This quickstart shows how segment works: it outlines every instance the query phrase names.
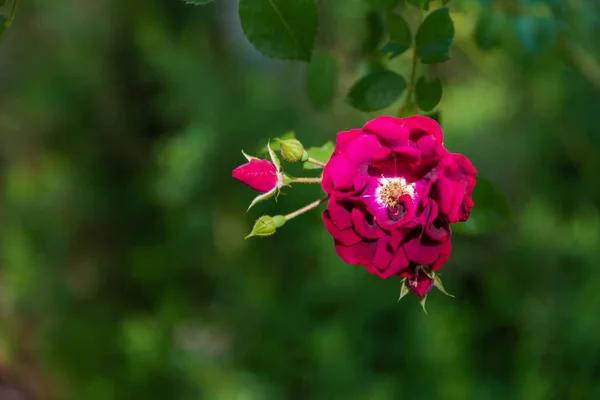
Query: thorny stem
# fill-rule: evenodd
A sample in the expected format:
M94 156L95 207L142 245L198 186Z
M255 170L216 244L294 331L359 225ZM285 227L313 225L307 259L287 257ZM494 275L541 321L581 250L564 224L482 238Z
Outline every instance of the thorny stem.
M306 162L307 162L323 167L325 167L326 164L313 158L309 157Z
M416 82L417 68L419 59L417 53L417 48L416 43L413 43L412 50L412 59L411 72L409 84L407 90L407 96L404 103L401 107L399 111L399 116L402 116L403 111L409 108L412 102L412 98ZM421 7L419 11L419 25L423 19L423 8Z
M10 15L8 19L6 21L3 27L0 27L0 35L8 28L10 27L14 19L17 7L19 0L14 0Z
M309 204L291 213L284 216L285 220L287 221L300 215L317 207L324 202L328 200L328 197L324 197Z
M314 183L321 183L322 179L323 178L319 178L305 177L303 178L294 178L289 182L292 183L305 183L309 184Z

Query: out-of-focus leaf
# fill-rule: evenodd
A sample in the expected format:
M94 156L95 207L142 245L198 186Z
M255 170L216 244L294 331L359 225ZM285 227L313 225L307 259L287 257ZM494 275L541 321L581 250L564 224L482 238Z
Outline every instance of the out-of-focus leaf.
M484 178L478 177L473 193L474 206L471 212L469 219L465 222L454 224L451 226L453 231L461 234L470 235L480 235L492 232L500 227L511 219L511 211L509 203L507 199L491 182Z
M363 0L364 4L366 5L369 10L375 10L390 9L394 7L398 4L400 0Z
M434 11L428 15L419 28L416 37L417 54L420 58L422 63L428 64L440 63L449 60L449 50L455 33L452 19L450 17L448 8L441 8Z
M316 146L306 149L310 157L321 162L326 163L331 156L334 150L335 146L332 141L328 141L323 145L319 147ZM307 162L302 164L304 169L320 169L321 167L317 165Z
M213 2L213 0L185 0L183 1L187 4L194 5L205 5L209 3Z
M351 88L346 98L347 103L358 110L367 112L372 111L376 111L387 107L394 103L402 94L407 86L405 78L393 72L385 70L371 73L360 80Z
M337 85L338 68L336 59L331 54L325 53L315 55L315 56L308 67L307 72L307 90L309 99L314 108L318 110L322 109L331 105L336 93Z
M371 54L378 47L382 40L384 35L384 22L380 12L371 12L366 16L366 20L367 28L365 37L363 41L362 49L365 54Z
M390 54L390 59L400 55L410 48L412 44L412 37L409 25L402 16L394 13L388 13L386 17L386 21L388 28L390 37L390 41L383 47L382 52L384 54Z
M6 23L7 21L6 17L2 14L0 14L0 34L1 34L5 31L6 27Z
M440 79L436 78L428 83L423 76L417 81L415 88L416 103L419 108L424 111L430 111L434 109L437 105L441 99L442 95L442 84Z
M296 136L294 131L289 131L280 136L276 137L281 140L295 138ZM275 140L271 140L270 145L271 149L276 152L280 150L280 143ZM258 152L259 155L264 155L268 154L268 146L266 143Z
M500 45L506 23L506 19L505 15L490 8L485 8L478 17L475 28L473 33L475 42L480 49L485 50L489 50Z
M408 2L418 8L422 8L424 10L429 10L429 7L431 0L407 0Z
M265 55L277 58L310 61L318 24L318 9L314 0L240 0L239 13L243 30L246 36L256 49Z
M550 18L531 15L518 15L513 21L520 41L526 50L533 53L539 53L548 47L552 42L555 36L556 30L555 22Z

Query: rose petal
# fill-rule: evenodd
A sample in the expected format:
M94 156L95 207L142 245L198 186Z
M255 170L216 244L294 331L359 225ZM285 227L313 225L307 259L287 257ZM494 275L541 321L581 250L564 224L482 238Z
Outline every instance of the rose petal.
M364 238L371 239L376 239L384 235L384 233L377 225L373 220L373 216L361 209L356 207L352 210L351 217L352 223L357 234ZM366 221L368 217L371 221Z
M443 246L443 247L438 258L430 267L432 271L436 271L443 267L446 264L450 257L452 249L452 246L451 241L447 241Z
M338 198L332 195L329 200L327 209L329 215L331 219L338 229L343 230L348 229L352 227L351 212L352 208L348 209L346 202L346 208L343 203L339 202Z
M403 248L399 248L394 251L394 256L386 273L387 274L385 278L398 274L402 271L409 267L410 264L404 252Z
M336 153L345 152L348 145L350 143L357 137L365 133L360 129L353 129L349 131L338 132L336 139L336 146L334 152Z
M374 257L371 263L367 267L368 272L376 275L382 277L386 275L386 271L394 255L391 247L389 243L389 238L384 237L377 241L377 245Z
M348 144L347 148L344 154L349 159L358 164L371 161L374 153L379 153L379 155L386 153L385 149L379 142L375 136L366 134L364 134L355 138L352 142Z
M340 230L333 222L328 211L329 210L325 210L322 215L325 227L329 233L333 236L335 240L346 246L350 246L359 242L363 239L355 233L353 229Z
M434 286L434 280L429 277L425 273L422 268L417 268L417 272L412 274L413 276L408 278L408 285L411 290L420 297L424 297Z
M424 116L415 115L408 118L404 119L404 123L407 129L408 129L412 132L419 131L425 132L432 136L436 140L439 145L443 145L443 134L442 130L440 126L434 119Z
M342 154L335 157L332 157L326 165L324 174L330 175L334 189L342 190L347 189L351 189L355 178L359 171L354 163L349 160Z
M401 119L388 116L383 116L367 122L363 128L364 131L375 134L386 143L393 143L395 146L408 145L408 141L409 131L404 126L403 120Z
M476 175L476 171L469 160L465 157L459 154L450 154L441 161L438 167L438 180L436 184L437 200L440 207L440 212L447 215L450 223L464 221L469 217L470 211L473 206L472 193L475 183Z
M374 257L377 245L377 242L370 242L362 241L350 246L346 246L335 240L335 249L340 258L347 263L353 265L369 265Z

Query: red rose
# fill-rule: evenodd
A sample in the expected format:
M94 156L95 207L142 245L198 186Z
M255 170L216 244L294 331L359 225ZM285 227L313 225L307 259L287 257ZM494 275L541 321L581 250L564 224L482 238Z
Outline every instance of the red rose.
M280 179L279 178L276 166L272 162L255 158L251 158L248 163L242 165L236 168L232 172L233 178L238 179L256 191L263 193L267 193L275 189L278 185Z
M367 123L363 128L338 133L335 149L323 172L322 187L329 196L328 209L322 214L325 226L334 239L337 253L346 263L365 266L369 272L384 278L399 275L408 279L409 287L420 296L424 296L433 285L433 280L424 272L423 267L435 272L445 264L451 253L451 223L467 220L473 204L471 195L475 183L476 171L468 159L462 155L449 153L443 146L443 136L440 126L432 119L420 115L407 118L380 117Z

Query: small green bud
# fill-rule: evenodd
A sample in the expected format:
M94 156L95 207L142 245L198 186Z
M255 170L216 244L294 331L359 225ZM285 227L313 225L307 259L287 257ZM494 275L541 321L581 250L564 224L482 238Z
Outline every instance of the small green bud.
M292 138L283 140L279 139L276 139L280 146L281 155L285 160L290 162L305 161L309 158L308 153L304 149L303 145L295 138Z
M254 236L259 236L264 237L272 235L276 232L276 228L280 227L284 225L286 221L285 217L281 215L277 215L273 217L266 215L259 218L255 223L253 228L250 234L245 237L247 239Z

